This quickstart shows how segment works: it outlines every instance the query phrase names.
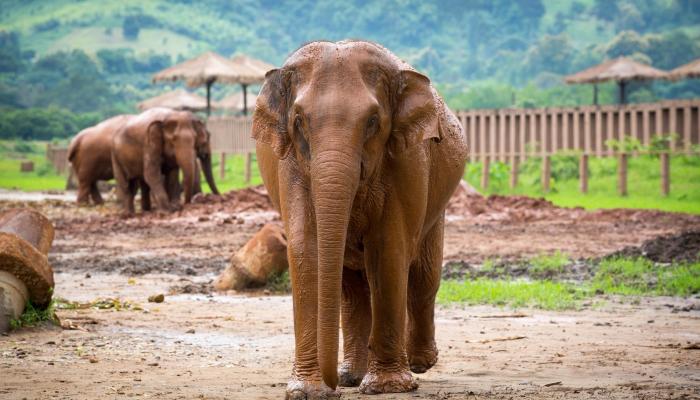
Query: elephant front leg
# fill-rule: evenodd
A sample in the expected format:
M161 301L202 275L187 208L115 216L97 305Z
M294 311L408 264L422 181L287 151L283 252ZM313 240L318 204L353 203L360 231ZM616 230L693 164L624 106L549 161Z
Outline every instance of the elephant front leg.
M368 394L409 392L417 389L418 385L411 375L405 350L406 307L408 274L407 255L407 245L404 234L401 230L402 223L396 220L382 223L389 227L394 226L393 232L379 232L365 246L365 262L371 295L372 317L372 325L369 343L369 364L368 371L359 388L359 392Z
M174 210L170 203L165 187L163 174L161 172L161 164L153 165L144 164L144 179L153 194L157 207L162 211L172 211Z
M426 236L421 246L418 260L412 264L409 273L408 320L408 337L407 350L411 372L424 373L437 362L438 352L435 342L435 332L434 317L435 299L440 283L442 266L444 223L444 215L439 219Z
M371 326L371 310L369 286L363 272L344 268L342 280L342 304L341 311L343 338L343 348L344 358L338 373L340 386L349 387L358 386L367 372L368 358L368 343Z
M150 189L149 187L144 180L140 180L139 185L140 183L141 197L141 206L142 212L149 211L151 210L151 198Z

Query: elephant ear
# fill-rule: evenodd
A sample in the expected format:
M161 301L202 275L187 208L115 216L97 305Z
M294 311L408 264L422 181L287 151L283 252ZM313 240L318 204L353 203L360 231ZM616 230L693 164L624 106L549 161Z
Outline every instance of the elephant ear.
M158 169L159 173L162 163L162 158L164 145L166 125L164 121L157 120L150 123L147 128L144 152L144 173L155 173L155 171L151 171L151 169Z
M391 135L389 142L389 151L391 155L396 155L428 139L440 139L438 124L438 111L436 97L431 87L429 78L417 72L410 70L404 70L398 75Z
M291 147L291 141L288 133L287 122L287 113L289 97L288 82L289 78L287 73L280 69L274 69L267 72L265 82L258 96L252 122L252 138L259 142L265 143L271 146L275 153L280 159L284 159L288 154Z

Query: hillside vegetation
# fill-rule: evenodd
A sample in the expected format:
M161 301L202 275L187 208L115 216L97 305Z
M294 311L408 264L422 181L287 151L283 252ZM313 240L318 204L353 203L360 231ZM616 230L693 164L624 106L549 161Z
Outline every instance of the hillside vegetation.
M26 1L5 0L0 11L0 107L25 111L1 114L0 137L29 137L35 133L15 130L17 118L40 108L53 107L75 113L84 124L120 112L133 112L136 102L164 91L164 86L150 84L152 73L209 49L227 56L242 52L278 65L288 54L307 41L321 39L363 38L381 43L431 77L452 108L565 105L588 104L591 100L591 87L563 85L561 77L609 58L626 55L663 69L671 69L700 56L700 2L689 0L584 0L568 1L546 0L390 0L384 1L354 0L343 2L298 0L226 1L163 0L110 2L77 0ZM634 84L630 89L629 100L638 102L666 98L699 97L700 85L697 81L674 83ZM615 86L608 84L601 87L601 102L615 102ZM215 86L215 99L238 88ZM55 136L72 135L73 126L57 129Z

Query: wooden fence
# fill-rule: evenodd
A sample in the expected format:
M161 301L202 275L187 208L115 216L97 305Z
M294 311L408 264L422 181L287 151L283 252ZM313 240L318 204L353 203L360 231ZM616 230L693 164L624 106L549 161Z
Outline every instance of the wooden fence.
M63 146L56 146L49 143L46 149L46 155L47 159L55 169L57 173L62 174L68 171L69 165L68 158L68 151L67 147Z
M508 162L511 166L511 187L517 184L518 163L532 156L542 157L542 187L545 192L549 190L551 167L550 156L557 153L568 152L580 155L580 169L581 191L585 193L588 188L588 160L590 156L604 157L611 156L618 157L618 189L621 195L627 195L627 158L631 155L653 152L660 154L661 188L663 194L667 195L670 187L669 154L697 154L697 146L700 142L700 100L667 101L645 104L532 109L506 109L461 111L457 113L467 135L471 161L481 161L483 166L481 187L488 187L489 164L493 161ZM657 137L668 137L668 148L654 151L626 150L624 144L636 139L647 150ZM612 146L611 141L622 145Z
M250 182L251 178L252 160L255 149L255 141L251 138L252 124L252 119L248 117L240 117L223 116L209 118L207 122L207 128L211 134L211 146L213 154L220 154L220 178L224 180L225 174L226 154L246 154L245 181Z

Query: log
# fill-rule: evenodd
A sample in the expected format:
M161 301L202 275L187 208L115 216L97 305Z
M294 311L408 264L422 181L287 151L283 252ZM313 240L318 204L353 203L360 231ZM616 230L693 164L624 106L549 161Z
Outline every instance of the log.
M5 332L9 327L10 320L19 317L23 311L27 301L31 301L34 307L42 309L50 304L54 286L53 271L48 262L47 255L54 237L54 228L50 221L37 211L30 209L12 209L0 214L0 332Z
M287 243L283 228L275 224L267 224L233 256L229 265L213 284L218 291L235 290L264 286L269 279L283 272L288 269L287 252Z

